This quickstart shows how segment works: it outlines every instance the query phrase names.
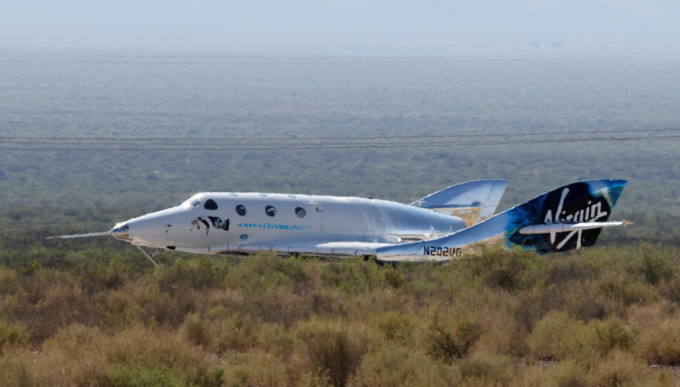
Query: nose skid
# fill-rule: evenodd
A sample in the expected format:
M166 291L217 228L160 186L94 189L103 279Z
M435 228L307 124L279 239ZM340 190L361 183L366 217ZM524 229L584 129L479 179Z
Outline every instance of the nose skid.
M129 226L126 222L121 224L117 224L110 232L113 237L119 240L130 242L132 241L132 239L129 232Z

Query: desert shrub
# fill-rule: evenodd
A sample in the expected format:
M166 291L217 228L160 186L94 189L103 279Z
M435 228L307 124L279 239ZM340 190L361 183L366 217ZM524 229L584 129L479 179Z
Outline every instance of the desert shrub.
M565 304L564 299L565 297L560 287L554 286L546 288L538 288L537 291L533 290L526 290L518 293L516 297L517 305L514 311L514 320L527 331L532 331L536 323L550 311L564 308Z
M194 374L187 374L170 368L163 364L152 364L135 362L130 364L115 364L108 369L104 377L104 385L113 386L179 386L185 386L218 387L223 385L222 377L223 373L223 369L214 369L208 372L202 369Z
M650 246L644 244L640 246L640 257L636 265L633 267L634 271L643 275L646 282L651 285L657 285L662 280L668 280L673 274L673 272L670 254L662 251L658 248L653 248Z
M460 273L455 269L461 263L451 262L442 266L432 262L426 262L421 264L417 264L409 262L404 262L397 265L394 269L401 274L403 281L398 290L398 293L406 296L413 301L415 307L421 307L427 305L435 294L439 293L446 284L456 284L457 282L455 275L449 275L452 273ZM445 269L450 266L450 270Z
M657 325L647 329L641 332L640 337L639 351L641 356L650 364L675 366L680 365L680 320L677 318L672 318L664 321Z
M414 325L413 319L409 316L396 312L388 312L376 316L372 324L381 331L387 341L409 341L413 337Z
M226 385L233 386L290 386L305 385L301 379L304 379L303 375L291 374L287 364L277 357L269 353L258 350L242 355L237 358L231 357L228 358L229 365L224 373L224 380ZM318 386L327 384L323 378L310 378L309 385L313 385Z
M244 299L237 310L240 314L251 316L252 319L265 322L280 322L287 326L291 326L297 321L307 319L312 313L314 306L322 306L319 304L313 304L317 302L323 303L328 300L322 297L310 296L305 297L295 293L292 285L281 285L258 290L243 294ZM316 291L312 293L319 295Z
M599 290L596 285L595 280L589 280L583 283L575 281L570 282L561 287L558 291L561 299L561 305L555 305L555 309L567 311L569 315L586 321L593 319L602 319L606 317L608 306L617 311L619 304L615 303L611 305L607 303L608 299L600 296Z
M594 330L594 348L602 354L606 354L617 348L626 351L633 349L637 335L635 328L627 324L623 321L617 318L611 318L604 321L592 321L588 324L590 328Z
M76 323L60 330L52 337L45 341L40 351L34 354L29 352L19 353L15 365L26 370L26 374L39 385L190 385L213 386L221 385L222 370L214 365L215 359L201 352L197 347L178 340L173 333L160 329L152 330L138 326L109 336L101 332L96 328L89 328Z
M153 330L138 325L115 334L106 341L106 346L100 349L110 364L139 365L144 367L152 376L159 367L173 370L190 384L211 385L219 385L221 381L222 369L213 365L217 363L215 357L202 351L200 347L188 343L182 340L173 332L158 328Z
M130 364L115 364L108 369L105 375L105 384L109 386L123 387L144 386L176 386L178 387L187 385L187 381L177 372L161 364L149 365L138 363Z
M20 354L14 354L14 356L4 356L0 358L0 385L5 386L33 386L37 384L32 369L33 364L31 359L29 359L25 352Z
M654 287L646 283L640 281L636 281L631 275L621 271L618 272L612 271L603 274L598 278L594 284L596 294L601 294L608 301L604 303L606 315L610 315L614 314L619 316L623 315L626 308L633 304L641 304L656 301L659 297L658 293Z
M172 294L162 291L156 282L152 280L136 282L129 290L134 298L136 304L140 307L143 312L143 321L149 323L154 322L162 324L167 324L173 327L177 327L183 322L186 315L196 311L198 299L197 294L193 289L186 289L185 291Z
M82 322L96 318L93 313L95 305L90 301L90 297L83 290L70 274L58 272L52 269L42 269L28 276L22 276L17 282L17 286L13 291L14 295L3 302L3 314L13 321L20 321L30 334L33 342L39 343L54 334L61 328L77 322Z
M221 353L229 350L236 351L244 351L255 344L256 340L256 327L252 319L239 313L230 313L224 308L217 307L210 310L205 314L206 324L206 328L213 340L216 350Z
M314 289L307 293L305 298L301 301L308 305L310 313L319 316L346 316L348 312L348 301L339 294L331 289L325 288L317 288L319 289Z
M533 277L528 274L540 265L538 257L535 252L527 251L520 248L514 248L508 251L503 249L497 245L493 245L492 247L484 248L478 258L484 267L483 274L485 284L492 288L496 287L510 291L515 291L527 285L527 277Z
M586 370L574 360L567 360L560 362L551 370L547 374L546 381L553 381L557 386L574 387L585 387L589 385Z
M390 285L392 288L397 289L401 288L405 283L406 281L403 275L402 271L398 270L393 266L387 265L382 268L382 274L386 283Z
M287 329L284 325L277 323L270 323L268 324L260 324L257 330L257 335L258 347L279 358L286 359L294 352L294 348L296 341L296 335L291 329Z
M551 259L549 264L544 270L540 272L541 278L536 279L536 282L541 282L543 286L549 286L562 285L574 281L583 282L594 277L598 274L593 268L591 263L584 257L580 255L566 253L570 255L556 259Z
M110 258L108 264L101 261L95 261L86 259L80 260L74 268L73 272L77 277L78 282L83 289L89 294L93 294L97 292L120 288L130 277L131 265L123 260L122 256L117 254Z
M329 382L335 386L344 386L350 376L359 364L368 347L368 343L360 337L350 335L346 326L340 323L316 319L298 324L296 330L299 339L303 344L314 368L320 376L328 377Z
M482 330L482 334L474 345L474 351L481 351L490 354L513 356L522 356L528 353L528 348L526 342L526 338L529 331L517 318L518 302L509 292L502 291L493 293L487 297L486 301L474 307L475 311L474 315L475 320L480 326Z
M19 274L14 270L8 267L0 266L0 295L11 294L15 290L18 285L17 279Z
M227 287L234 289L242 289L249 292L256 292L283 285L292 285L296 290L300 290L309 288L308 282L308 276L304 270L305 262L303 259L290 258L282 258L273 253L259 253L251 257L245 259L237 265L231 266L229 271L226 273L222 284Z
M650 372L642 361L636 358L630 353L618 350L615 350L606 357L594 363L588 374L588 385L601 386L611 386L632 385L641 384L652 376Z
M219 286L227 267L226 265L217 265L207 257L190 260L175 260L172 266L162 266L156 270L154 274L157 279L160 290L174 295L187 289L200 290Z
M207 312L206 316L202 317L198 314L188 314L181 328L184 338L195 345L201 346L210 351L222 353L229 351L244 351L256 343L256 339L253 324L249 318L241 316L239 313L229 313L225 308L217 307Z
M668 278L661 278L658 285L659 291L662 296L670 301L677 303L680 303L680 271L673 274Z
M529 347L531 355L538 360L554 360L561 361L571 359L582 359L591 355L592 351L591 344L587 336L588 332L583 322L569 317L566 312L560 312L554 311L549 313L537 323L534 329L527 338L527 343Z
M153 319L148 314L149 311L144 309L140 303L138 297L139 290L136 283L131 283L126 284L123 288L109 291L102 294L102 298L97 305L102 314L101 319L100 326L111 329L121 329L126 326Z
M450 363L457 359L461 359L468 354L468 352L472 346L482 335L483 329L480 325L471 319L463 316L459 318L445 320L435 315L425 333L428 340L426 344L428 353L435 358L443 360Z
M327 284L337 289L343 294L347 296L353 296L378 287L384 283L385 277L381 274L378 266L374 262L357 260L348 260L344 261L335 261L331 262L322 269L321 278L324 284Z
M73 324L59 330L58 332L43 343L41 351L31 359L30 369L38 385L67 385L71 384L90 385L102 384L104 375L108 362L101 349L107 346L107 337L96 328L92 328L79 324Z
M19 324L11 324L4 321L0 319L0 354L2 354L4 349L10 347L27 345L30 339L30 334L23 325Z
M213 340L211 334L208 330L207 324L202 320L200 315L196 313L192 313L187 315L181 328L183 336L194 345L202 346L208 348L213 347Z
M464 383L471 385L508 385L513 377L513 370L511 366L511 360L509 357L485 353L476 353L463 360L459 364L461 375Z
M387 344L367 353L348 384L362 386L382 386L386 387L393 386L454 385L460 384L461 376L458 367L445 364L446 363L431 360L425 353L396 344Z

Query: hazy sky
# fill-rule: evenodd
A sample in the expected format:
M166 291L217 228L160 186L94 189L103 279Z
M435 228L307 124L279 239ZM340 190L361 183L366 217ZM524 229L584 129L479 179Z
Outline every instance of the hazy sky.
M355 0L268 0L264 1L170 0L3 0L0 4L0 47L33 47L208 51L260 54L433 54L437 55L460 54L468 51L511 52L515 50L555 51L559 50L643 50L658 51L677 50L680 45L680 2L667 0L479 0L426 0L422 1L386 0L363 1Z

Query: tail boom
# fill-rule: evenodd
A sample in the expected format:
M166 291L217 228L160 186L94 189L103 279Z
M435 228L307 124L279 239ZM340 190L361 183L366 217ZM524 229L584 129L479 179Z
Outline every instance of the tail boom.
M459 255L462 247L503 238L508 246L515 244L527 249L534 249L542 253L564 251L593 245L603 228L626 225L628 222L607 221L611 212L625 185L626 180L590 180L571 184L549 192L494 216L482 222L444 237L427 241L408 243L377 248L376 253L379 259L387 261L420 260L441 260L450 259Z

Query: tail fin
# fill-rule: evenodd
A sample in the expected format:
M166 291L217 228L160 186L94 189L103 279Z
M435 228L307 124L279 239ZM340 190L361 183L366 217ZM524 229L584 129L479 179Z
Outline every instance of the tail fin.
M607 222L612 210L624 188L626 180L592 180L572 184L556 189L508 211L511 220L506 231L506 237L509 244L516 244L528 248L533 248L540 252L550 252L571 250L594 245L603 227L620 226L624 222Z
M603 227L607 227L624 225L624 222L607 222L613 208L622 192L626 182L625 180L590 180L575 183L556 189L465 229L444 237L427 241L415 242L377 248L376 253L381 260L390 261L415 260L439 260L450 259L460 254L460 248L471 244L493 240L499 237L504 238L509 246L514 244L541 252L549 252L564 251L594 245Z
M501 199L508 182L507 180L493 179L471 181L451 186L427 196L411 204L413 206L419 207L460 217L464 220L467 227L492 216Z

